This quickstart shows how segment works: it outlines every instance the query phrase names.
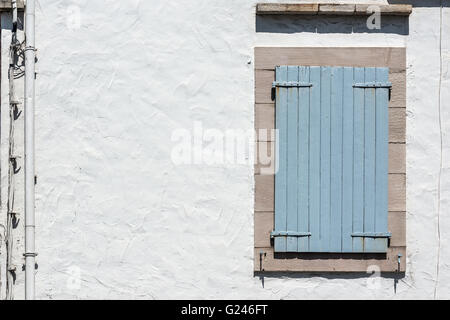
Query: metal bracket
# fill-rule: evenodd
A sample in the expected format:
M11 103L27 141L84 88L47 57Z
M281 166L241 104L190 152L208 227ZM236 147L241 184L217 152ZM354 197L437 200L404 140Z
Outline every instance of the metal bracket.
M264 251L260 251L260 271L263 271L262 263L263 259L263 255L265 258L266 254Z
M39 255L36 253L24 253L23 256L26 257L36 257Z
M398 270L396 271L400 272L401 269L400 268L402 254L400 253L398 253L398 257L397 255L398 259L398 262L397 260L398 264Z
M37 49L35 47L31 46L26 46L24 49L24 51L30 51L28 50L35 51L36 53Z
M273 88L280 87L312 87L312 83L301 82L295 81L274 81L272 85Z
M352 237L356 237L371 238L389 238L393 235L389 232L385 232L387 233L381 232L356 232L351 234Z
M390 82L369 82L365 83L356 83L352 86L355 88L382 88L389 89L389 95L388 99L391 100L392 87L392 83Z
M310 237L312 233L308 232L304 232L288 231L274 231L272 232L271 233L271 238L280 237Z
M388 88L388 89L392 88L392 83L390 82L367 82L363 83L357 83L353 84L353 87L356 88Z

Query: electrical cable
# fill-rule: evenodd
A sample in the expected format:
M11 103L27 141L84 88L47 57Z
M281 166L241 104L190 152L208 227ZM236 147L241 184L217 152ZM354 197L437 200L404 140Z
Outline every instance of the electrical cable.
M13 262L14 236L14 230L17 226L17 218L15 210L15 176L17 173L17 158L15 155L15 146L14 142L15 128L15 123L18 113L18 106L19 102L16 97L14 80L17 79L17 67L20 51L22 45L17 39L17 6L16 1L12 0L12 10L13 22L12 35L9 56L9 71L8 69L9 85L10 123L9 132L9 153L8 189L7 212L7 219L5 240L6 250L6 299L11 301L14 297L14 293L13 288L16 276L16 267Z
M440 261L441 239L440 221L441 199L441 179L443 168L443 142L442 119L441 104L442 74L442 37L443 15L443 0L440 0L440 19L439 48L439 56L440 62L439 66L440 72L439 76L438 107L439 124L440 136L440 163L438 179L438 185L437 196L438 200L437 207L437 228L438 244L437 253L436 276L434 292L434 299L437 299L440 267Z

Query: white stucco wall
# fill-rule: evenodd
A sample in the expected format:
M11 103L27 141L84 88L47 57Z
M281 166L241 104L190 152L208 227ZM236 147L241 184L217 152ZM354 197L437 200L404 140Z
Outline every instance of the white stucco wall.
M39 0L37 12L38 79L37 83L36 152L38 182L36 193L38 269L36 287L38 299L96 298L167 299L195 298L256 299L433 298L435 288L438 245L437 221L440 156L442 152L440 203L440 273L437 285L439 298L450 298L450 219L447 213L450 206L450 137L450 8L443 9L441 111L439 115L440 32L438 7L416 7L409 20L409 35L352 33L306 33L280 34L255 32L255 0L197 0L193 1L139 0ZM372 278L344 275L280 275L261 279L253 274L253 165L209 166L204 164L176 166L171 161L173 131L180 128L192 129L197 120L206 128L252 130L254 97L253 50L256 46L407 46L408 73L407 124L407 274L394 287L395 279L390 277ZM10 34L5 28L2 35L2 69L5 70ZM7 114L7 73L2 71L2 117ZM23 298L23 272L19 271L15 296ZM6 172L2 161L2 209L4 214ZM7 144L2 141L2 158L7 154ZM2 140L7 131L2 127Z

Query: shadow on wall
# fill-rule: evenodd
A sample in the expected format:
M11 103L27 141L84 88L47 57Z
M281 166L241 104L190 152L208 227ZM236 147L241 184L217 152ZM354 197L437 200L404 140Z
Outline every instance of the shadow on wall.
M377 274L378 273L361 273L357 272L347 273L308 273L286 272L255 272L253 276L258 276L261 281L263 289L264 287L264 282L265 278L275 278L310 279L313 277L318 277L331 280L341 279L345 280L360 279L367 279L370 283L368 281L368 286L374 286L374 289L376 289L376 278L372 280L372 277L379 277L385 279L389 279L393 280L393 289L396 294L398 282L402 280L405 276L405 273L401 272L395 272L387 273L385 272Z
M426 8L433 7L440 7L441 5L441 1L442 1L442 6L445 7L450 7L450 0L389 0L388 1L389 4L410 4L414 6L412 7L428 7Z
M349 34L354 33L379 33L409 35L409 24L408 17L404 16L381 16L381 24L380 29L369 29L367 25L368 16L335 16L277 15L256 15L256 32L275 33L300 33L304 32L313 33L345 33Z
M12 17L11 13L7 12L2 12L1 15L0 24L0 28L3 30L12 30ZM18 13L18 28L19 30L23 30L24 13L20 11Z

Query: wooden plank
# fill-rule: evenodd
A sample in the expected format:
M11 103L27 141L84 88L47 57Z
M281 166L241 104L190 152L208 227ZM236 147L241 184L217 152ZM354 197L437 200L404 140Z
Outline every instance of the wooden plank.
M315 252L340 252L342 248L342 172L343 168L342 159L342 136L343 68L321 67L320 114L320 189L319 244ZM380 232L387 232L387 176L388 169L387 136L387 109L388 93L387 89L353 89L352 84L354 79L350 78L349 89L355 91L355 95L364 94L360 99L361 126L362 134L354 134L361 138L359 150L355 152L355 157L361 157L363 175L355 176L351 184L362 184L361 192L361 199L354 200L362 203L362 208L354 215L356 224L363 222L361 226L346 230L350 239L352 231L359 232L375 232L377 212L376 204L386 207L384 212L380 211ZM278 231L307 231L298 229L297 220L300 215L297 201L302 194L298 194L298 161L299 149L297 140L299 127L297 122L299 118L298 108L299 102L298 96L299 88L284 89L288 91L287 102L287 122L286 137L280 137L287 139L286 210L286 228ZM356 238L353 252L385 252L387 239L361 238ZM355 82L372 82L376 80L376 68L363 68L359 69L361 79ZM294 252L298 250L298 240L288 236L286 252ZM297 67L287 66L288 81L299 81ZM380 81L388 81L388 68L380 68L377 72L381 72ZM379 181L376 180L376 157L379 157L378 163L383 162L378 173ZM358 144L352 132L350 142ZM385 128L386 140L384 142L382 128ZM378 99L374 98L378 91Z
M298 116L299 94L299 89L294 87L288 89L288 103L287 122L288 126L287 131L287 213L287 231L297 231L298 209L298 137ZM287 81L298 81L299 74L297 66L287 66ZM297 252L297 237L286 237L286 252Z
M320 4L319 7L319 14L328 15L353 15L355 12L355 5L353 4Z
M364 170L364 88L355 88L354 91L354 141L353 176L353 232L363 232L364 214L364 186L363 182ZM364 247L364 241L360 238L353 238L353 252L362 252ZM364 82L364 68L355 68L354 73L354 82Z
M353 217L353 138L354 140L353 131L353 95L353 68L346 67L344 70L344 87L343 92L344 96L343 111L343 179L342 202L342 233L343 237L342 242L342 248L343 252L352 252L352 239L351 235L353 225L352 221Z
M272 99L272 84L275 79L275 74L274 70L255 70L255 103L275 103Z
M330 121L331 125L331 166L330 189L331 194L330 213L330 228L329 250L333 252L341 252L342 248L342 169L343 165L342 160L342 152L343 148L342 144L343 130L343 68L332 68L331 77L331 117Z
M388 232L388 171L389 159L388 152L389 148L388 141L388 102L389 90L385 88L378 88L376 91L376 109L375 119L376 131L375 162L376 160L375 169L375 232ZM373 247L371 252L385 252L387 247L387 238L373 239ZM387 68L376 68L376 82L387 82L389 77L389 72Z
M376 169L375 165L376 143L376 136L375 115L376 106L375 93L376 89L371 88L365 89L364 122L364 228L363 232L375 232L375 173ZM365 68L365 82L375 82L376 73L375 68ZM364 238L364 252L371 252L374 248L374 238Z
M256 13L260 15L269 14L294 14L305 15L317 14L319 8L319 4L288 4L266 3L257 4Z
M320 208L321 204L320 193L320 155L321 151L320 146L320 119L321 115L320 108L320 103L321 83L320 79L321 75L321 67L310 67L310 80L312 84L310 102L310 140L309 167L309 204L310 230L311 234L310 241L310 251L319 251L320 247Z
M270 234L274 229L274 212L256 212L254 215L254 247L271 247Z
M330 215L331 197L330 182L331 164L330 155L331 133L330 113L331 113L331 67L321 67L321 87L320 110L321 114L320 119L320 126L321 130L320 135L320 219L320 239L319 252L325 252L329 251L330 231Z
M268 175L257 175L254 177L255 181L255 212L262 211L274 211L274 176Z
M389 194L388 195L388 205L389 211L406 211L406 174L389 174L388 179L389 184L388 189Z
M389 144L389 173L406 173L406 144L392 143L394 144Z
M406 110L402 108L389 108L389 143L406 143Z
M259 69L274 70L274 66L281 65L323 66L335 66L372 67L389 67L392 72L400 72L406 70L406 48L393 48L367 47L369 48L345 47L341 48L329 47L255 47L255 69Z
M279 132L279 138L276 142L277 149L279 153L277 161L278 170L275 177L275 230L280 231L287 231L287 179L288 173L287 169L288 135L288 95L287 88L281 87L276 87L276 128ZM274 250L277 252L285 252L287 248L286 238L282 237L278 237L274 239ZM287 66L280 66L276 68L276 81L287 81Z
M299 88L299 110L298 143L298 187L298 231L303 232L309 232L309 156L309 147L310 139L309 135L310 127L310 88ZM310 67L299 67L299 81L301 82L310 83ZM305 252L309 251L309 237L299 237L297 241L298 251Z
M260 253L262 250L265 254L262 258L262 267L264 272L361 272L363 273L368 272L368 268L375 265L379 267L381 272L398 272L397 256L399 253L402 254L400 268L400 272L405 272L406 268L406 248L403 246L395 247L391 246L386 253L364 253L358 254L334 253L287 253L275 254L272 247L255 248L254 253L254 272L260 272Z
M388 219L388 228L390 233L391 231L392 235L390 241L390 246L406 246L406 212L389 212Z
M355 11L355 15L368 15L373 14L374 10L368 10L372 7L376 7L382 15L407 16L409 16L412 12L412 5L406 4L398 4L384 5L378 4L374 5L366 4L356 4Z

